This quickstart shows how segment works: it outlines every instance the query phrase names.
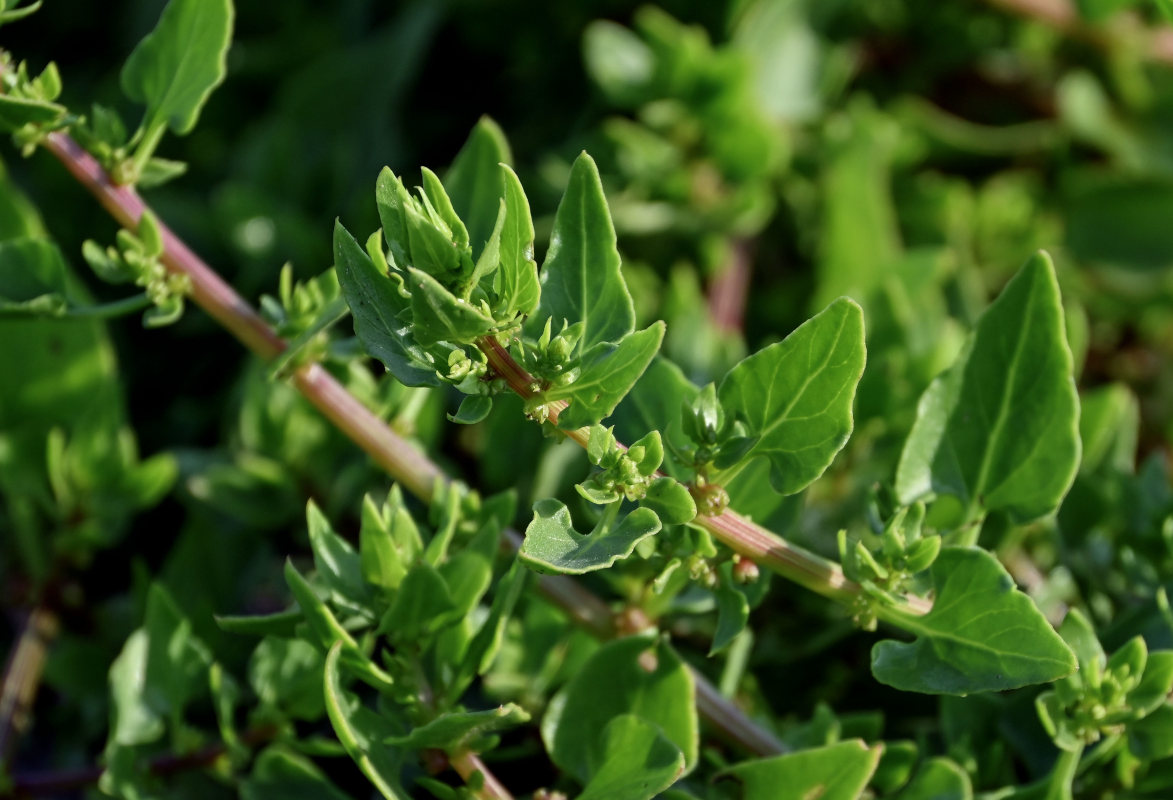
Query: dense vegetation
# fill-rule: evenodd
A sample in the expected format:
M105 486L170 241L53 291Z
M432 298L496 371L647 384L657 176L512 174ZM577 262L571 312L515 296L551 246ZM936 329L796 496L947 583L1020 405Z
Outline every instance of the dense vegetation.
M0 687L0 796L438 798L1161 798L1173 791L1173 494L1168 463L1173 421L1173 225L1173 40L1160 3L733 0L709 4L343 3L126 0L111 4L0 1L0 127L11 138L0 173L0 629L9 656Z

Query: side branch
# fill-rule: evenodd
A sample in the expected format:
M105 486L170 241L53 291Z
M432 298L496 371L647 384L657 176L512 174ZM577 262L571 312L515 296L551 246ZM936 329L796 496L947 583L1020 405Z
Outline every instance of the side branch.
M447 483L452 479L411 443L401 437L346 390L321 365L311 364L300 367L293 375L293 384L306 398L397 481L425 502L431 498L438 482ZM192 300L213 316L244 345L264 360L272 360L287 346L266 323L263 318L160 220L165 249L161 261L170 271L190 276ZM115 185L98 163L66 133L53 133L45 145L124 227L135 227L147 206L132 188ZM785 747L771 734L752 722L738 707L723 698L695 668L691 668L697 686L699 713L728 741L737 743L762 756L781 753ZM580 625L604 639L617 633L609 605L566 576L542 576L537 583L541 592ZM514 552L520 546L521 536L509 530L503 540Z

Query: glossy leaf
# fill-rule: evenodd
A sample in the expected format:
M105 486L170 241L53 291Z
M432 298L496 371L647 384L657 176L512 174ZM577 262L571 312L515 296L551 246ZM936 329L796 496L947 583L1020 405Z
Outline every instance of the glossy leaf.
M645 497L641 499L640 504L656 513L663 524L684 524L694 519L697 513L696 503L686 486L671 478L663 477L653 480L648 487Z
M1076 668L1075 655L1052 628L1030 598L1018 590L1003 566L987 551L975 548L945 547L930 569L935 591L933 609L922 617L898 611L890 620L917 637L911 644L888 640L877 643L872 650L872 672L879 681L902 690L939 694L964 694L1011 689L1032 684L1049 682L1068 675Z
M685 665L666 642L645 636L633 636L606 643L588 659L552 701L542 722L542 738L554 763L585 783L596 766L604 763L607 743L603 734L611 720L620 715L633 715L653 726L684 755L685 771L691 770L696 764L698 748L698 723L694 701L695 690L692 677Z
M578 349L585 353L601 342L617 342L634 329L635 315L632 300L621 272L614 228L596 165L589 155L582 153L574 162L567 187L556 213L549 249L542 267L540 304L537 313L538 323L550 318L558 329L564 319L571 324L582 322L583 327Z
M680 748L667 739L656 726L633 714L620 714L608 722L602 733L603 742L598 755L600 762L592 766L591 776L578 800L648 800L674 783L685 770L685 760Z
M447 415L449 421L459 424L469 425L481 422L488 416L492 409L493 403L492 397L488 395L467 395L462 400L456 413Z
M549 399L569 399L572 404L559 416L559 426L565 429L574 429L597 423L609 416L642 374L658 351L666 329L663 322L656 322L644 330L626 335L616 344L602 342L583 354L579 377L567 386L550 390L545 396Z
M195 126L201 109L214 88L222 82L226 73L226 56L231 39L234 13L231 0L169 0L154 30L141 40L124 64L120 78L123 91L132 100L147 105L143 126L149 131L165 123L176 134L186 134Z
M433 369L425 367L428 357L414 344L408 311L410 300L401 294L393 281L379 271L366 253L340 222L336 222L334 232L334 254L338 280L355 320L355 331L367 352L383 363L396 379L409 386L439 386L440 382Z
M868 747L862 740L852 740L775 757L741 762L718 773L718 779L736 781L741 787L740 797L744 800L769 800L778 796L779 787L786 787L787 796L800 797L817 797L821 800L859 800L879 762L882 746Z
M654 512L643 508L636 509L614 524L586 535L575 532L569 510L563 503L553 498L547 498L534 503L534 517L526 529L524 541L520 550L520 558L535 571L551 573L580 574L606 568L631 555L638 543L658 532L662 525Z
M771 464L771 484L781 494L793 494L803 489L824 472L850 435L853 427L852 406L855 389L862 374L866 356L862 312L857 303L842 297L791 333L785 340L767 347L734 366L720 383L719 399L726 412L744 421L751 435L759 437L748 456L765 456Z
M1041 252L1030 259L983 314L967 346L952 367L929 386L918 404L917 419L902 451L895 484L903 504L934 493L952 495L966 507L966 521L975 519L986 511L1003 510L1022 523L1055 511L1070 486L1079 464L1078 405L1057 282L1049 257Z

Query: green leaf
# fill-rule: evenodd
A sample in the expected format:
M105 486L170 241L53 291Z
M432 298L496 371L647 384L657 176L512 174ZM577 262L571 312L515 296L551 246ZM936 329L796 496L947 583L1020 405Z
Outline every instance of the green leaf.
M339 665L343 647L343 642L335 642L327 654L324 670L324 682L326 710L335 732L346 751L383 797L387 800L402 800L408 796L399 788L399 766L394 757L394 751L382 744L384 740L396 734L379 715L362 706L354 696L344 691L341 680Z
M1030 259L983 314L965 349L951 368L933 382L921 397L915 422L904 447L896 474L896 490L905 505L932 493L953 495L966 507L967 520L977 519L984 511L1003 510L1020 523L1041 517L1056 509L1072 483L1079 464L1078 404L1058 287L1050 257L1040 252Z
M917 636L912 644L888 640L877 643L872 650L872 672L879 681L902 690L939 694L963 694L1003 690L1053 681L1072 673L1076 667L1075 655L1053 629L1028 596L1017 590L1011 577L993 555L979 548L945 547L930 569L935 593L933 609L924 617L897 611L885 618Z
M1134 473L1140 420L1140 412L1137 398L1125 384L1113 383L1090 390L1081 398L1079 426L1082 449L1081 474L1092 474L1108 469L1124 474Z
M479 255L492 233L496 222L498 205L504 193L501 166L511 164L512 158L507 140L500 128L490 117L481 116L445 175L444 184L455 212L467 227L469 240L475 255Z
M928 760L921 766L913 780L900 792L895 796L894 800L972 800L973 794L970 779L966 771L949 759L938 757Z
M235 616L229 615L215 617L217 625L224 631L237 634L261 636L276 636L284 638L295 637L298 624L304 620L304 615L298 606L289 610L266 615Z
M665 641L644 635L624 638L604 644L578 670L551 702L541 725L542 737L553 763L585 783L597 766L606 762L607 744L604 733L611 720L621 715L633 715L653 726L684 755L685 770L690 771L696 764L698 749L698 723L695 706L695 690L691 673Z
M124 64L120 77L122 89L131 100L145 104L144 128L149 131L165 124L176 134L186 134L195 126L201 109L213 89L223 81L226 73L226 56L231 40L234 13L231 0L169 0L154 30L141 40Z
M110 743L126 746L148 743L162 737L166 721L179 718L187 702L206 685L206 675L211 662L210 652L193 636L190 623L180 612L162 586L154 583L149 590L144 625L130 635L121 653L110 668L109 677L112 697Z
M533 504L534 518L527 527L524 541L519 553L521 559L535 571L549 573L580 574L610 567L615 563L630 556L639 542L661 530L661 522L653 511L641 508L634 510L615 524L585 535L575 532L569 510L563 503L553 498L545 498Z
M740 797L744 800L771 800L778 797L779 787L785 787L786 796L797 798L817 797L821 800L856 800L861 797L880 760L882 745L871 747L857 739L774 757L745 761L723 770L716 775L718 780L733 780L741 785Z
M366 351L385 365L396 379L408 386L440 386L435 370L427 366L429 359L414 343L411 323L408 315L409 299L401 294L392 280L377 269L365 251L337 220L334 231L334 257L339 284L354 316L356 334Z
M1166 703L1143 718L1128 726L1127 731L1129 752L1140 759L1154 761L1173 756L1173 707Z
M526 723L531 715L517 704L509 703L493 709L483 711L446 713L419 727L413 728L407 735L390 737L386 743L409 749L439 748L451 752L464 748L479 738Z
M780 494L789 495L802 490L822 474L848 439L853 428L852 405L856 386L863 372L866 355L862 311L854 301L841 297L778 343L773 344L735 365L723 379L719 388L720 401L726 412L745 422L751 436L760 437L749 452L749 457L765 456L771 464L771 483Z
M747 627L750 610L748 600L744 594L723 580L716 590L718 616L716 629L709 652L710 657L720 652L732 642Z
M349 795L338 789L312 761L280 744L268 746L257 758L250 774L239 786L240 800L350 800Z
M273 707L296 719L318 720L324 711L323 696L321 685L324 657L318 649L304 640L272 637L265 637L250 657L248 668L248 680L261 704Z
M456 413L446 415L449 421L459 424L469 425L479 423L488 417L493 405L493 398L489 395L465 395Z
M663 735L656 726L633 714L620 714L608 722L602 733L603 741L598 753L599 763L592 766L590 779L577 800L648 800L673 784L685 770L685 759L680 749Z
M303 612L313 640L324 650L341 641L348 667L374 687L381 689L389 688L393 683L391 677L374 663L367 655L360 650L357 643L341 624L308 582L293 565L291 561L286 560L284 571L286 582Z
M535 234L529 204L519 179L510 167L502 165L504 190L505 216L499 247L500 266L494 276L498 305L495 311L503 318L516 314L529 315L538 305L541 292L533 249Z
M380 622L379 631L387 633L395 643L405 643L417 641L458 620L462 615L444 579L436 568L425 561L420 561L411 568L397 590L390 607Z
M687 488L673 478L661 477L652 481L647 490L645 497L641 499L640 505L655 512L663 524L683 524L689 522L696 517L697 511L695 502Z
M634 330L634 306L621 272L615 232L596 165L584 151L574 162L567 187L556 213L550 244L542 269L540 302L536 323L551 319L557 329L564 319L571 324L582 322L583 328L578 350L585 353L600 342L616 342Z
M611 414L622 399L629 392L658 351L665 332L665 324L660 320L643 330L623 336L616 345L608 342L598 344L583 354L578 378L565 387L555 387L546 393L546 399L570 399L570 406L559 416L559 428L574 429L597 423Z
M370 594L364 578L359 555L349 543L336 534L313 500L307 502L307 522L310 542L317 574L331 591L335 602L362 608Z
M30 98L22 98L7 94L0 93L0 132L9 133L15 132L26 124L51 125L64 117L67 112L66 107L52 102Z
M526 579L531 573L524 568L518 558L495 586L493 599L488 616L474 635L465 652L455 675L450 682L448 692L450 697L460 697L476 675L486 673L492 665L503 643L506 623L526 586Z
M492 330L495 321L478 307L457 297L432 276L411 266L407 270L411 294L412 321L411 334L418 343L426 345L441 341L470 343Z

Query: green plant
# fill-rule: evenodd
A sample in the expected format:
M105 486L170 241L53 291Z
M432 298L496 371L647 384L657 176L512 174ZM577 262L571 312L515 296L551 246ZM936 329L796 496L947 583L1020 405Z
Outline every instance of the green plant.
M745 3L727 45L655 8L638 11L634 31L607 21L585 28L586 65L613 111L592 138L608 162L560 145L531 184L497 123L482 117L444 172L421 169L418 188L384 167L364 223L334 222L331 269L298 279L288 264L257 312L210 269L136 193L183 175L183 163L155 156L167 132L190 134L225 73L235 11L228 1L172 0L120 71L125 97L146 108L133 134L113 107L71 112L55 65L36 71L0 51L0 123L24 155L46 150L95 195L122 227L107 248L87 238L80 252L100 280L138 284L145 293L95 303L12 180L0 198L0 307L6 384L0 391L3 551L31 604L0 692L0 793L31 797L89 786L111 796L513 797L973 797L1162 796L1173 757L1168 723L1173 625L1165 593L1173 545L1173 492L1159 457L1133 471L1140 411L1124 385L1077 389L1094 326L1118 325L1123 312L1053 264L1045 220L1025 231L999 208L1038 203L1029 181L1007 170L975 190L934 173L933 146L1032 153L1053 131L1008 127L992 137L916 99L888 111L861 94L836 106L813 137L800 126L834 99L845 54L831 55L834 26L861 24L860 16ZM180 323L190 299L260 357L242 377L226 446L138 457L105 320L145 309L144 327ZM42 673L56 690L81 686L86 661L113 652L98 687L99 769L31 776L7 763ZM787 224L815 218L814 276L788 334L758 348L745 347L742 312L726 316L703 296L745 295L750 253ZM124 539L169 492L179 498L182 534L155 575L142 561L90 637L75 620L98 564L136 546ZM761 100L772 34L807 43L810 73L788 105ZM1068 86L1070 132L1148 163L1139 138L1088 131L1104 117L1079 111L1090 89ZM1154 189L1119 179L1078 189L1072 217ZM781 691L802 695L800 720L770 713L786 668L807 658L825 675ZM1130 257L1126 246L1074 232L1067 246L1106 260ZM266 236L260 216L236 229L247 247ZM753 663L754 649L769 651L778 676ZM530 205L556 187L552 216ZM1148 307L1157 340L1169 309ZM896 25L880 11L861 11L863 23ZM836 647L869 647L866 665ZM913 173L899 193L889 186L900 168ZM24 16L0 3L0 25ZM421 4L401 24L426 25Z

